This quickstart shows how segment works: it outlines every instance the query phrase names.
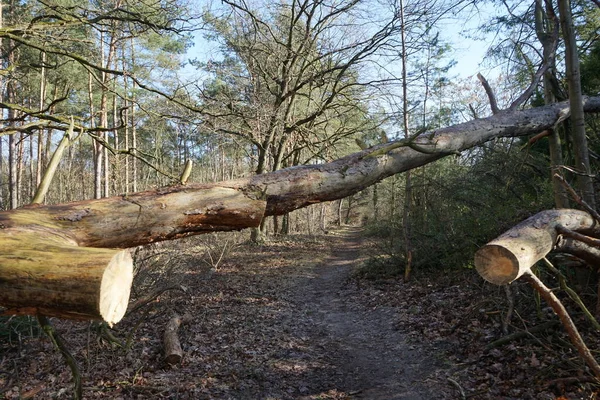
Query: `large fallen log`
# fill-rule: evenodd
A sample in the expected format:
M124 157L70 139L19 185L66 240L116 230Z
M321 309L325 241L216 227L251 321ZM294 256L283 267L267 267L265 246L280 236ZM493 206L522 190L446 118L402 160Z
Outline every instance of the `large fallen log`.
M311 204L347 197L387 177L428 163L500 137L514 137L535 134L550 128L568 115L569 107L567 101L524 111L502 111L492 116L425 133L411 139L382 144L326 164L294 167L267 174L210 185L181 185L130 195L58 205L28 207L0 213L0 248L4 250L0 262L0 305L9 308L9 312L34 313L39 312L49 315L104 319L115 324L122 316L129 293L124 287L130 278L131 260L119 250L108 250L101 255L85 248L123 248L213 231L233 230L258 226L265 215L280 215ZM600 112L600 97L584 99L586 112ZM45 259L18 253L27 250L41 251L38 255L49 254ZM74 271L88 268L97 270L84 278ZM116 277L107 280L103 271L116 263L118 267L109 268ZM118 289L108 282L118 281L126 282ZM70 296L60 292L60 288L72 288ZM112 296L119 297L111 301L99 299ZM102 311L102 304L108 304L109 312Z
M7 312L11 314L34 314L39 313L68 318L89 319L101 318L111 324L120 320L126 311L133 277L132 258L127 250L121 250L80 247L70 239L52 232L33 228L29 230L12 230L2 237L0 246L0 303L11 308Z
M507 284L517 279L530 269L538 261L545 257L556 246L559 235L556 228L561 226L572 231L579 232L591 231L597 229L597 224L589 214L583 211L566 209L543 211L529 218L517 225L479 249L475 255L475 266L479 274L489 282L500 285Z
M266 202L260 199L261 194L217 186L198 186L194 190L180 186L132 195L49 206L32 206L0 213L0 305L9 308L4 313L15 314L41 314L62 317L86 319L101 319L111 324L118 322L126 312L133 275L132 259L128 251L112 248L126 248L155 241L173 239L209 231L224 231L258 226L263 216Z

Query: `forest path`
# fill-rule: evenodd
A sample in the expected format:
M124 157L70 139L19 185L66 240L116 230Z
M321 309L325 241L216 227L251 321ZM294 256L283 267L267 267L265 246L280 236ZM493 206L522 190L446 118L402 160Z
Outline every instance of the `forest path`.
M326 351L328 360L337 370L341 391L353 399L389 400L394 399L430 399L435 397L430 390L431 380L426 379L435 371L436 360L422 350L408 343L405 335L397 329L396 310L387 306L370 307L361 302L358 294L362 289L348 280L353 270L360 261L362 245L361 233L358 228L346 227L330 235L331 253L325 260L310 267L312 277L296 287L295 302L298 307L304 307L309 314L314 312L314 340Z
M89 340L97 335L88 322L57 320L54 325L67 337L74 354L85 361L83 370L84 398L89 399L290 400L342 400L445 399L448 385L432 347L425 351L422 345L407 341L407 334L419 338L429 333L407 325L411 315L420 316L403 299L389 304L389 297L406 294L412 286L394 281L393 289L382 287L378 282L363 282L360 287L350 277L366 253L359 229L347 227L323 236L294 235L275 239L261 246L246 243L236 247L218 269L208 271L194 251L194 238L176 243L169 254L180 256L179 270L173 270L171 279L178 278L186 290L166 293L143 312L132 313L114 328L114 335L123 338L132 333L131 348L107 347L103 340ZM71 387L71 374L48 340L39 336L26 341L26 345L8 343L0 336L0 398L13 399L28 398L27 393L38 393L40 398L67 398ZM165 364L162 341L165 324L175 312L193 317L178 329L184 355L181 365L171 367ZM440 310L435 300L430 308L423 304L429 292L421 292L416 301L429 315ZM164 277L163 273L149 274L155 269L147 269L148 280ZM160 246L156 250L161 263L168 258ZM2 367L15 365L23 374Z
M550 332L553 342L538 339L511 343L509 347L487 351L486 346L499 335L505 291L486 284L470 270L415 275L409 285L395 279L372 281L349 279L370 251L380 253L359 229L347 227L323 236L293 235L273 238L263 245L239 243L217 269L206 266L201 238L192 238L147 249L153 255L138 276L139 286L155 291L154 285L181 283L182 290L166 292L145 308L131 314L113 328L112 334L123 341L131 339L131 347L125 349L112 345L99 332L96 325L86 321L52 320L81 365L84 399L293 400L494 399L592 399L599 389L595 385L583 386L579 381L567 388L547 383L554 378L579 376L583 366L574 362L564 363L565 352L552 350L557 342L569 340L562 331ZM69 398L73 378L62 358L29 319L9 317L0 327L0 399L41 398ZM185 357L178 366L165 365L163 342L164 327L174 313L192 316L178 331ZM535 322L535 306L522 309L522 317ZM597 349L597 334L589 328L587 337ZM214 236L215 246L228 242L229 236ZM565 364L566 369L557 373L557 365Z

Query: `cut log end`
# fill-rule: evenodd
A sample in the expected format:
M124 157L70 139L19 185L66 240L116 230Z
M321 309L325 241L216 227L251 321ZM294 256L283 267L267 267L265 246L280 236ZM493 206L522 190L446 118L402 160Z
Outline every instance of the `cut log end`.
M594 228L598 224L588 213L577 210L561 209L559 210L546 210L534 215L517 225L479 249L475 255L475 265L478 272L483 278L492 283L500 285L508 284L529 271L535 263L544 258L555 247L558 235L557 226L576 231Z
M483 278L489 282L499 285L507 284L519 277L519 261L511 251L502 246L493 244L488 244L478 250L475 255L475 266L477 271Z
M133 277L133 261L129 251L125 250L115 254L108 264L103 274L100 289L100 297L99 310L102 318L111 326L121 320L125 314L128 304Z
M101 319L112 325L122 319L126 310L132 282L133 268L132 258L127 250L90 248L78 246L71 240L50 230L29 229L5 229L0 238L0 305L4 306L12 314L41 314L46 316L77 319Z

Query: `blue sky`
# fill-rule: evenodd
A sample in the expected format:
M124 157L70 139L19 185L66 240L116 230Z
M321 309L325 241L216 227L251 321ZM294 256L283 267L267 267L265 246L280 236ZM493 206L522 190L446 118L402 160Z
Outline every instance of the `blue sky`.
M446 23L445 28L442 32L445 39L449 41L454 51L453 58L457 61L457 65L451 70L451 74L457 74L462 78L472 77L476 79L476 74L480 71L486 78L490 78L499 74L498 68L492 68L484 63L486 53L491 44L494 39L490 35L480 40L475 40L467 37L465 33L470 31L475 32L479 26L486 23L493 16L498 14L499 10L493 7L489 4L482 5L478 5L477 9L467 20L456 16L456 20ZM480 32L477 36L481 36Z
M470 78L477 79L476 75L479 71L488 79L498 75L499 71L484 64L485 55L492 41L491 37L481 40L475 40L467 37L462 33L465 31L474 30L485 21L489 19L491 15L497 14L498 10L488 5L478 6L476 13L473 13L468 20L459 18L444 23L440 25L440 29L443 39L447 41L453 47L453 52L451 56L457 63L450 71L450 76L457 75L461 78ZM186 59L198 58L200 60L207 60L213 58L220 58L218 50L218 44L205 41L199 32L196 36L194 44L188 51ZM187 66L185 75L191 75L195 72L193 68Z

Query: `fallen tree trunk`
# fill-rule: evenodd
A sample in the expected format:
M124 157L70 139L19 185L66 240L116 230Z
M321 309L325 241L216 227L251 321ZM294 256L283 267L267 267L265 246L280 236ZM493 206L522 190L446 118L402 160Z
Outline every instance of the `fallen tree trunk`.
M0 305L8 308L7 314L34 314L83 319L101 319L112 325L122 319L127 309L133 274L133 263L129 251L111 248L127 248L156 241L172 239L208 231L240 229L258 225L263 217L266 201L259 199L261 194L217 186L199 186L192 190L182 186L141 193L126 197L117 197L47 206L32 206L0 213Z
M18 232L14 229L0 240L0 304L9 307L8 314L42 314L74 319L102 319L112 325L122 318L127 308L133 275L132 259L128 250L120 250L79 247L71 240L56 234L36 229Z
M175 365L180 363L183 356L183 352L178 335L178 330L181 324L190 318L183 318L176 314L170 319L166 325L163 337L165 362L170 365Z
M325 164L287 168L272 173L259 175L245 179L223 183L222 185L237 188L257 188L266 194L267 206L265 215L282 215L295 209L316 203L344 198L374 184L385 178L429 163L450 155L458 155L462 151L500 137L515 137L531 135L553 127L559 121L564 120L569 113L568 101L521 111L501 111L488 118L477 119L464 123L424 133L414 138L382 144ZM600 97L584 98L584 107L587 112L600 112Z
M531 270L532 266L547 255L551 251L556 248L578 253L585 252L585 247L573 244L570 238L559 240L559 235L571 234L575 236L581 233L598 235L598 222L588 213L584 211L565 209L543 211L520 223L478 250L475 255L475 266L480 275L489 282L501 285L510 283L518 278L523 276L552 308L559 318L568 334L571 341L596 378L600 378L600 366L585 343L563 304L556 296ZM562 287L582 309L595 326L597 322L574 292L565 285L564 278L558 277ZM591 251L587 257L592 260L597 256L597 251ZM547 266L556 273L559 272L547 261Z
M479 274L489 282L500 285L507 284L517 279L530 269L535 263L543 258L556 246L558 237L557 227L561 226L573 231L588 231L595 228L597 224L589 214L583 211L566 209L542 211L515 226L497 238L480 248L475 255L475 266Z
M0 258L0 305L10 307L10 312L37 313L61 316L80 316L86 318L107 318L98 307L101 297L111 295L103 291L99 271L107 269L113 257L120 253L110 250L101 258L95 259L92 252L80 248L123 248L213 231L234 230L258 226L265 215L281 215L310 204L347 197L387 177L428 163L500 137L514 137L535 134L550 128L569 114L568 102L564 102L522 111L501 111L493 116L425 133L413 138L379 145L326 164L294 167L267 174L210 185L176 186L124 196L47 206L33 206L0 213L0 246L4 251L5 263ZM73 286L77 275L67 271L80 268L84 265L96 267L95 279L88 278L87 290L77 297L77 307L72 300L59 295L44 297L43 290L48 284L47 276L52 276L56 288ZM35 264L40 273L27 275L27 270L33 268L16 251L29 248L25 243L36 236L35 249L55 254L49 263L39 259ZM584 99L586 112L600 112L600 97ZM126 256L120 256L120 269L125 272L132 265ZM16 274L9 270L22 270L27 279L6 279ZM16 285L23 280L20 291L9 291L9 287ZM114 313L109 322L118 322L120 313ZM79 252L76 260L72 255L76 248ZM120 299L109 304L122 304ZM128 290L121 295L128 298Z

